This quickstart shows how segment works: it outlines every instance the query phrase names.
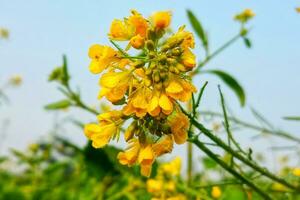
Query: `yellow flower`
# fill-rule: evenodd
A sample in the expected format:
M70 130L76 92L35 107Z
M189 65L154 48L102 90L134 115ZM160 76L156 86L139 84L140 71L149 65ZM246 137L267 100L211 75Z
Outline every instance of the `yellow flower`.
M170 197L165 200L186 200L187 199L186 196L185 196L182 194L178 194L178 195L171 197Z
M92 140L92 146L95 148L101 148L107 144L110 140L112 136L117 130L116 126L114 124L104 125L106 126L101 126L97 124L87 124L86 126L85 124L84 131L85 135L91 140Z
M110 29L109 37L112 39L116 40L120 40L120 41L124 40L128 40L132 37L134 36L135 32L135 27L126 20L122 21L122 20L115 19L112 23Z
M294 9L297 11L295 12L300 13L300 7L298 7Z
M152 148L154 153L155 153L156 156L160 156L166 153L170 153L172 151L173 147L173 140L171 135L165 135L161 137L157 142L153 144Z
M293 175L296 176L300 177L300 168L297 168L293 169Z
M171 97L178 100L185 102L191 99L192 93L195 92L196 92L196 88L189 82L177 77L174 77L173 80L171 80L166 88L166 94Z
M253 18L255 15L255 13L250 9L245 9L242 13L235 15L234 19L241 22L241 23L245 23L249 20Z
M173 134L174 139L175 143L180 144L184 144L182 143L186 142L188 134L187 132L189 127L189 120L187 116L180 112L175 112L171 114L173 115L168 116L167 121L168 119L168 124L170 125L172 134Z
M114 62L119 60L117 57L117 51L108 46L104 46L96 44L92 46L91 46L88 54L89 56L92 60L89 67L90 71L95 74L100 73Z
M145 42L145 39L139 34L131 38L130 42L131 46L137 49L139 49L143 47Z
M11 79L9 80L10 84L14 86L18 86L21 85L22 81L22 77L19 75L15 75L9 78Z
M215 186L212 187L211 195L213 198L217 198L216 199L221 197L222 193L221 189L219 188L221 187Z
M128 104L124 107L123 112L124 114L130 116L128 115L134 114L138 117L142 118L143 117L147 114L147 110L148 104L150 100L151 95L151 91L149 88L145 87L141 87L141 88L136 90L129 98Z
M161 167L162 171L166 174L173 176L178 176L180 174L181 166L181 162L182 162L180 157L176 157L176 158L171 161L172 162L162 164Z
M140 151L139 154L138 158L138 162L141 166L141 174L147 177L149 177L151 173L152 165L155 159L155 155L153 151L152 146L151 144L146 144L146 146L142 146Z
M120 163L120 164L125 165L131 166L135 164L137 160L140 149L140 144L138 140L138 139L135 138L129 141L129 147L124 151L126 152L120 152L117 157Z
M181 43L180 45L183 49L190 48L194 48L195 46L195 42L193 34L191 32L185 31L185 26L183 26L178 29L177 33L176 33L169 38L168 39L166 43L172 45L177 43Z
M114 135L118 133L119 129L119 125L123 122L122 117L122 113L119 111L109 111L111 112L104 113L100 115L98 115L99 124L89 124L85 125L84 130L85 135L91 140L92 140L92 146L95 148L101 148L105 146L111 139Z
M103 75L101 78L99 83L102 87L99 94L98 98L102 98L104 96L110 101L113 103L117 102L123 98L127 90L132 79L131 74L129 70L125 70L127 71L117 72L109 72Z
M190 70L194 67L196 66L196 57L189 49L185 49L181 57L181 61L184 66L188 69Z
M155 159L155 157L154 153L152 149L152 145L150 144L140 144L139 140L135 138L130 141L129 142L130 146L124 151L126 152L120 152L117 157L118 157L119 161L122 165L126 165L131 166L136 163L140 164L141 168L141 174L144 176L149 177L151 173L152 165Z
M157 12L152 15L153 23L154 23L154 27L156 27L158 29L162 29L166 28L170 25L171 19L171 12L169 11L159 11L161 12Z
M161 180L149 179L148 179L146 183L147 189L148 192L151 193L157 193L162 191L163 187L163 182Z
M152 116L156 116L162 111L164 114L169 115L173 110L173 103L171 99L164 93L161 93L160 95L157 93L152 96L152 97L148 107L148 113Z
M148 27L148 23L147 21L141 14L134 10L132 10L132 15L128 18L128 22L134 26L135 28L135 35L139 35L144 38L146 37L146 35Z

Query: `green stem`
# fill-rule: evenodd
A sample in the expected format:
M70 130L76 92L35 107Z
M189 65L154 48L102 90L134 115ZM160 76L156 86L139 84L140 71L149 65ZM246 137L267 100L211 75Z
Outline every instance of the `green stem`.
M296 142L300 143L300 139L291 135L290 134L283 131L279 131L267 129L268 128L263 128L259 126L243 121L231 116L228 116L228 120L229 120L235 123L243 126L243 127L270 134L278 137L282 137L293 141ZM201 115L206 115L219 117L223 117L223 115L219 113L210 111L200 111Z
M199 130L217 144L226 151L239 160L244 163L258 172L271 179L286 186L287 187L294 190L300 191L300 188L297 187L289 183L283 179L278 177L275 175L271 173L265 168L263 168L259 166L247 158L246 158L227 145L220 139L213 134L210 130L206 129L203 125L198 122L193 118L185 111L182 111L189 117L192 124Z
M236 41L241 37L241 34L239 33L236 35L224 44L211 54L207 56L206 57L197 67L195 71L195 74L199 73L200 69L206 64L213 58L216 56L232 44Z
M188 153L187 160L187 180L188 180L187 182L190 187L192 183L192 177L193 165L192 161L193 163L193 147L192 143L188 143L187 146L187 155Z
M238 179L251 188L256 192L261 195L264 199L269 200L273 199L269 196L269 195L259 188L249 180L245 177L236 171L222 160L217 157L219 156L215 154L211 151L202 143L197 139L199 138L190 139L192 140L190 141L194 144L211 158L216 162L224 169Z

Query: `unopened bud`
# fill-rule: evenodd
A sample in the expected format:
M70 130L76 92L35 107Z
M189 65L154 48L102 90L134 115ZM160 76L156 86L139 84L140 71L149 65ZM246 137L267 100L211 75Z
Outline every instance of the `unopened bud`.
M144 66L145 65L144 61L138 60L139 61L135 61L133 64L134 69L135 68L139 68Z
M146 48L151 51L155 50L154 49L154 42L151 40L147 40L146 43Z

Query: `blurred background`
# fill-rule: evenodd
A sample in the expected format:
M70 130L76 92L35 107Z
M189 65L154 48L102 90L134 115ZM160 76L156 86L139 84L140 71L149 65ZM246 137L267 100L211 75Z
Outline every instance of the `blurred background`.
M229 0L225 1L211 0L191 0L187 1L177 0L129 0L125 1L115 0L105 1L101 0L81 1L45 1L31 0L25 1L7 0L0 0L0 26L9 29L10 35L8 41L0 40L0 82L15 74L20 74L24 80L22 86L17 90L9 90L10 103L6 106L0 106L0 126L5 128L1 139L0 154L7 154L9 148L24 149L28 144L38 140L46 139L58 122L67 118L78 119L84 122L91 122L95 117L80 110L73 109L62 113L45 112L44 107L48 103L61 99L61 95L56 89L55 84L49 84L47 80L49 74L54 67L62 65L62 54L66 55L68 59L72 85L79 87L83 98L89 104L97 108L101 105L97 98L98 88L97 84L99 77L90 73L88 69L89 61L87 54L89 46L96 43L109 44L107 34L111 21L116 18L121 18L129 14L130 9L136 9L145 16L149 16L153 12L159 10L171 10L173 14L172 28L185 24L191 30L186 14L186 9L191 9L201 21L208 33L212 50L218 47L239 31L239 24L232 19L234 15L246 8L251 8L256 14L255 18L249 25L251 29L250 37L252 41L252 49L247 49L241 40L236 43L207 65L207 69L221 69L228 72L237 78L246 91L247 104L243 109L234 94L226 86L222 87L230 111L246 121L255 121L249 109L253 107L262 114L278 128L283 128L299 137L299 123L282 120L282 116L293 115L300 115L300 80L299 55L300 16L294 9L300 5L299 1L267 0L263 1ZM219 79L209 76L201 76L195 80L195 84L199 89L206 80L210 82L201 105L201 109L217 111L221 110L217 85L222 84ZM288 145L288 141L280 140L280 144L275 138L252 139L256 135L249 131L241 131L236 136L243 146L267 153L266 149L271 145ZM84 145L87 141L82 131L72 125L67 124L62 127L63 136L80 145ZM170 156L179 155L185 156L186 146L182 145L177 147ZM200 61L204 56L200 48L200 42L196 41L196 47L194 51Z

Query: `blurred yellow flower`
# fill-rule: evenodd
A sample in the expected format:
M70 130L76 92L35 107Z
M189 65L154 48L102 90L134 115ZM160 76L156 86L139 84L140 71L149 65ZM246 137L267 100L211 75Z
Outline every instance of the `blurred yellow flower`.
M294 9L297 11L295 12L300 13L300 7L298 7Z
M222 193L221 189L219 188L221 187L215 186L212 187L211 195L213 198L217 198L216 199L221 197Z
M171 19L171 12L169 11L159 11L161 12L157 12L152 15L153 23L154 23L154 27L156 27L158 29L162 29L166 28L170 25Z
M23 78L22 80L22 76L18 75L13 75L15 76L10 77L9 81L11 85L16 86L17 86L21 85Z
M181 162L182 162L180 157L176 157L176 158L171 161L172 162L165 163L161 165L161 171L162 169L163 173L165 173L172 176L178 176L180 174L181 166Z
M300 168L294 168L293 171L293 175L296 176L300 177Z
M234 19L242 23L246 23L247 22L255 16L255 13L250 9L245 9L244 11L236 15L235 15Z

